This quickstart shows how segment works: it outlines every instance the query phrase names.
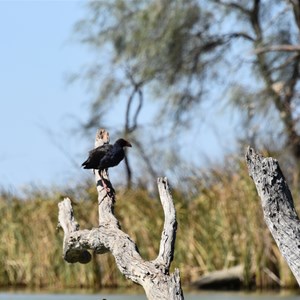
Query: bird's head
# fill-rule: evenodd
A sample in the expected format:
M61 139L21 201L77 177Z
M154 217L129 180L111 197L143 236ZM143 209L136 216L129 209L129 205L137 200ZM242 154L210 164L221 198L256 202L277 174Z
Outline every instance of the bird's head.
M122 147L132 147L132 145L127 141L121 138L122 139L118 139L115 143L120 145Z

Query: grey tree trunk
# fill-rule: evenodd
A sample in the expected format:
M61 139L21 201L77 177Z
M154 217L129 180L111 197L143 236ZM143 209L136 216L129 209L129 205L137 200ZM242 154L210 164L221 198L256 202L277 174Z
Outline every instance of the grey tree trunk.
M125 233L120 228L119 223L114 214L114 209L115 197L114 192L108 194L106 190L102 187L100 178L96 170L95 177L98 194L99 227L88 230L79 230L79 225L75 220L70 199L66 198L58 204L59 208L58 221L64 232L63 253L64 260L70 263L88 263L91 259L91 255L88 250L94 251L98 254L102 254L110 251L114 257L118 268L126 277L143 286L148 299L164 299L168 300L175 299L184 299L183 293L181 287L179 270L175 269L174 273L170 275L169 270L173 257L177 225L175 209L166 178L159 178L157 183L161 202L164 211L165 219L161 239L159 253L156 259L152 261L145 261L140 255L137 247L134 241ZM109 142L109 135L106 130L102 129L97 132L95 146L96 147L104 143ZM103 177L105 177L109 186L113 189L109 180L108 174L104 172Z
M260 197L265 221L282 254L290 267L299 285L300 285L300 222L297 214L295 210L291 193L285 179L279 166L278 161L270 157L266 158L255 152L252 148L248 148L246 155L246 160L248 167L249 173L255 184Z

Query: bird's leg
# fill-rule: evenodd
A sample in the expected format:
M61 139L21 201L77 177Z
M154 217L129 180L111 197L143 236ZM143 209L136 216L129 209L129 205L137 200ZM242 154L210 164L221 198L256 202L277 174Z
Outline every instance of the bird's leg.
M97 171L99 172L99 174L102 184L103 188L105 189L107 193L110 193L110 189L105 182L105 180L102 175L102 170Z

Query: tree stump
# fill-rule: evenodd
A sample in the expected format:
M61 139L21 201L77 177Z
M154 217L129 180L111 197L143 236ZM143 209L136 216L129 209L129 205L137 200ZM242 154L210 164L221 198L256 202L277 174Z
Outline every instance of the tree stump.
M88 230L79 230L79 226L74 217L73 211L70 199L66 198L58 204L59 209L58 220L64 232L63 253L64 260L70 263L87 263L91 261L91 255L88 250L91 250L98 254L102 254L109 251L114 256L117 266L122 274L134 282L143 286L148 299L164 299L168 300L175 299L184 299L180 281L179 269L175 269L174 273L170 275L169 271L173 256L177 225L175 208L172 197L169 190L168 183L166 178L158 178L157 184L165 218L164 225L161 237L159 253L156 259L152 261L145 261L140 255L137 246L130 236L121 230L119 223L114 214L115 192L109 180L108 172L104 172L103 176L111 188L112 192L108 193L103 187L97 170L94 170L98 195L99 227ZM95 147L109 142L109 134L105 129L99 129L96 135Z
M265 221L273 237L294 275L299 285L300 285L300 222L294 206L293 199L287 183L279 166L278 161L270 157L266 158L255 152L252 148L248 148L246 155L246 160L248 167L249 173L255 184L260 197Z

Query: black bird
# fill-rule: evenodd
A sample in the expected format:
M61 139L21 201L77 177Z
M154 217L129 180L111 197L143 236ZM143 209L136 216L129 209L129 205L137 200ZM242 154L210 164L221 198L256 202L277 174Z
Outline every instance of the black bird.
M81 164L84 169L98 169L99 175L101 178L103 186L107 189L107 187L102 178L101 171L116 166L123 160L125 156L124 147L133 147L130 143L125 140L121 138L116 141L113 145L109 144L104 144L90 151L89 152L89 156L86 161Z

